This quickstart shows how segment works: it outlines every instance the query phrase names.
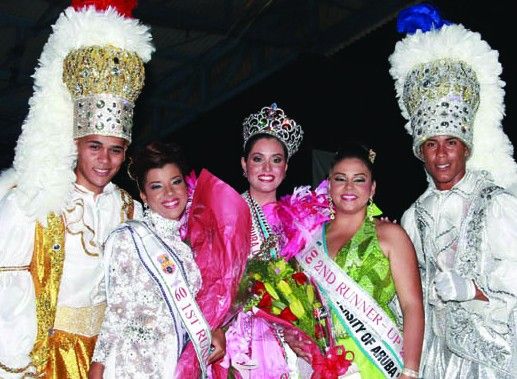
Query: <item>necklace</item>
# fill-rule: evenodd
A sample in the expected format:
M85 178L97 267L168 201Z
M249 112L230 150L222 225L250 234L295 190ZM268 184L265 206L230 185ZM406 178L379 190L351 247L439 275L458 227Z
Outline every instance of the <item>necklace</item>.
M271 258L275 259L277 255L278 236L272 232L271 228L268 223L261 206L253 198L249 193L249 191L244 191L243 197L247 203L251 213L252 219L253 229L258 232L261 243L260 250L256 255L260 258L268 259Z

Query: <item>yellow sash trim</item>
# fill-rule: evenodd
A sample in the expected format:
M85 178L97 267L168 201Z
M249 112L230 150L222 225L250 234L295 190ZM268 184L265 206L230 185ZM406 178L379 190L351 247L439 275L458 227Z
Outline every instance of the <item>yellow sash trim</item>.
M57 306L54 324L54 329L64 331L70 333L88 337L92 337L98 335L103 321L106 306L106 302L92 306L78 308L74 308L66 306Z
M60 281L63 270L64 258L64 245L65 227L63 218L52 213L47 216L47 227L43 227L39 222L36 226L33 257L30 266L30 270L34 284L36 300L37 334L36 341L30 355L33 363L39 373L43 372L49 358L49 338L53 329L57 303Z

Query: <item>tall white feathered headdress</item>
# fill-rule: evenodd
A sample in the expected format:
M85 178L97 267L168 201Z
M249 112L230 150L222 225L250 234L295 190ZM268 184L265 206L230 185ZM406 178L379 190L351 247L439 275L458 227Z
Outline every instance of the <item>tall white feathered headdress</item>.
M470 149L471 153L467 163L467 168L485 170L491 173L496 183L504 187L512 185L517 179L517 165L513 158L513 146L502 128L501 122L504 115L504 83L500 78L502 67L498 60L498 52L492 49L481 37L479 33L472 32L459 24L452 24L442 19L435 8L427 4L421 4L406 9L399 14L398 25L399 32L411 33L396 44L394 53L389 58L391 66L390 73L394 79L398 101L402 114L408 121L405 128L413 138L413 150L416 156L421 159L420 146L428 137L440 135L452 135L462 140Z
M27 216L45 222L48 212L62 213L72 192L75 179L76 147L73 139L90 134L111 135L131 140L132 113L133 105L143 85L144 78L143 63L149 61L154 48L151 43L149 28L130 16L136 0L73 0L72 5L60 15L44 48L34 75L34 93L29 102L30 109L22 127L22 132L17 142L13 167L0 176L0 197L11 187L15 186L16 201Z

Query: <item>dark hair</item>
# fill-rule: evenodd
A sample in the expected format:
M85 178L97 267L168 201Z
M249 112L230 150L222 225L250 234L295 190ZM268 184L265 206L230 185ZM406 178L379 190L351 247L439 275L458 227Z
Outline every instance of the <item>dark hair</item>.
M278 141L281 145L282 146L286 161L288 158L288 151L286 145L278 138L272 135L265 133L259 133L250 137L246 143L244 147L242 156L246 161L248 158L249 154L251 151L254 145L258 140L263 139L274 139Z
M371 160L372 160L376 157L371 158L371 154L372 150L361 144L356 142L346 142L335 155L331 163L329 170L330 171L340 162L345 159L354 158L361 160L367 167L371 174L373 180L375 177L375 173L374 166Z
M189 171L188 165L181 149L178 144L154 141L146 145L133 154L128 165L128 173L131 178L136 181L140 192L144 189L147 173L152 169L157 168L161 168L168 164L175 164L180 170L182 175L185 176Z

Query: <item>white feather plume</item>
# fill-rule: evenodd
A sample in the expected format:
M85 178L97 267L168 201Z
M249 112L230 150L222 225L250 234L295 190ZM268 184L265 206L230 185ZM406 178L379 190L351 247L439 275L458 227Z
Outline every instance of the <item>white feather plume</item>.
M73 104L72 99L62 79L63 61L70 51L87 46L98 45L111 45L137 53L144 62L149 61L154 50L151 41L151 35L148 27L135 20L122 17L112 8L99 12L92 7L78 11L70 7L62 13L53 27L53 31L44 47L34 74L34 93L29 102L29 112L22 126L22 132L17 143L13 165L14 171L10 170L0 178L0 186L4 181L11 186L16 182L16 201L27 216L45 222L48 212L62 212L71 194L75 180L74 168L77 154L73 136Z

